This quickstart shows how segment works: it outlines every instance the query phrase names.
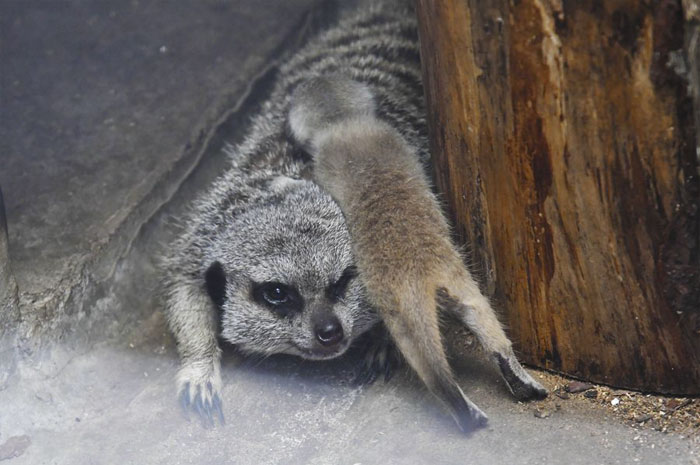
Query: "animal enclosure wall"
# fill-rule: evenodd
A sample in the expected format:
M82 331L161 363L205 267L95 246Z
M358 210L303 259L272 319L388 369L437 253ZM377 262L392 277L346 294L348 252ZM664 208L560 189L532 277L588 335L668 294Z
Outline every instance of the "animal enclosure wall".
M467 243L476 269L500 310L522 357L528 363L592 381L656 392L684 394L700 394L700 190L697 136L691 92L697 92L698 47L692 46L689 34L698 32L697 2L622 0L419 0L418 5L423 65L437 187L443 194L459 238Z

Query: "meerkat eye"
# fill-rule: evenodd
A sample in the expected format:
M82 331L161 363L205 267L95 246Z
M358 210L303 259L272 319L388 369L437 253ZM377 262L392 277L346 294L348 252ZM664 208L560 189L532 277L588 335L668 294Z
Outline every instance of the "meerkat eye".
M336 301L344 297L348 286L351 280L357 276L357 271L355 266L350 266L344 270L340 278L334 283L329 286L327 290L327 295L330 300Z
M264 300L268 303L272 305L280 305L287 302L289 300L289 296L287 291L284 286L275 284L276 283L271 283L262 288L262 296Z
M287 315L293 312L301 311L303 304L301 297L293 287L277 282L268 282L264 283L255 283L253 286L253 299L260 304L264 305L283 315Z

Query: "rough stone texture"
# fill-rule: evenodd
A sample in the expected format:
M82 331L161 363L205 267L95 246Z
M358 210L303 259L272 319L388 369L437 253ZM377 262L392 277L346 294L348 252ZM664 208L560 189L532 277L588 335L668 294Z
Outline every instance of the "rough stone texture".
M305 35L303 27L314 0L270 1L261 9L257 2L191 1L167 2L113 0L97 2L57 1L2 1L0 17L2 80L0 184L4 191L9 225L10 255L21 294L25 335L50 333L59 338L87 310L78 308L94 282L110 278L115 260L126 250L142 223L166 200L195 163L212 126L240 99L252 78L271 62L281 45L289 49Z
M17 295L17 288L8 257L9 253L8 246L7 227L2 192L0 189L0 339L5 332L18 317L16 305Z
M16 362L14 351L16 336L16 323L19 319L17 286L11 269L8 257L8 242L5 212L2 194L0 189L0 360L5 361L0 369L0 389L4 386L10 374L14 369Z

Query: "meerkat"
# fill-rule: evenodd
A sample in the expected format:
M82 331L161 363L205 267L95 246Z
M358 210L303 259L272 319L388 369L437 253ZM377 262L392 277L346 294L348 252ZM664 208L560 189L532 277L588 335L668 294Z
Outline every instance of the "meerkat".
M364 85L371 100L375 116L391 125L411 148L423 170L429 170L429 156L415 14L405 1L380 3L340 23L319 36L279 67L270 95L261 106L241 144L226 149L232 165L193 204L188 213L178 220L182 232L169 246L162 261L162 286L167 320L176 342L181 362L176 380L177 394L186 411L194 411L211 424L217 416L223 421L220 364L220 339L232 343L248 354L288 353L307 359L327 359L341 355L359 336L373 328L371 341L379 346L368 353L369 380L389 367L381 320L368 299L363 280L358 278L352 240L343 213L331 196L312 181L311 157L291 134L287 120L294 91L301 84L319 76L341 74Z
M362 334L377 326L379 317L367 300L363 285L356 277L350 239L342 213L331 197L310 180L309 157L292 139L285 122L294 88L311 77L341 70L368 83L375 94L385 96L379 107L385 118L404 128L404 136L418 145L425 143L417 34L413 12L399 3L397 7L380 4L343 21L315 39L279 67L270 95L264 102L241 143L226 149L232 164L176 223L181 229L177 238L168 246L161 262L163 300L168 324L175 339L181 362L176 379L177 394L185 410L200 415L208 425L224 419L221 394L220 340L233 344L245 353L264 355L284 353L315 360L339 357ZM379 339L377 352L369 352L367 363L369 372L387 370L386 343ZM427 144L422 151L427 156Z
M355 338L377 323L377 315L366 302L361 284L357 281L348 233L340 210L328 195L312 182L283 175L270 170L259 169L252 172L231 170L215 187L223 190L197 204L196 219L172 246L175 253L164 262L168 271L165 285L168 322L177 342L182 364L176 380L180 399L186 409L192 409L210 423L216 414L223 423L221 388L219 337L237 346L243 353L264 354L286 353L314 360L329 359L343 354Z
M466 397L455 380L444 352L439 325L439 307L456 315L475 335L500 370L512 393L520 400L546 397L547 393L521 366L492 308L465 266L463 258L452 243L448 224L436 199L415 148L390 124L377 117L374 97L370 87L341 74L312 78L296 89L289 115L289 125L294 136L312 155L314 177L339 204L348 225L359 277L366 287L370 301L378 310L394 341L407 361L431 391L444 401L461 429L470 432L486 424L487 416Z

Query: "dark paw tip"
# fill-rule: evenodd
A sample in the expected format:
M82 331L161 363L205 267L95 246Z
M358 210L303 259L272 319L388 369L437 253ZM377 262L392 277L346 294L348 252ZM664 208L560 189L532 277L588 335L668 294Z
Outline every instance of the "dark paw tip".
M520 383L513 387L513 391L516 398L520 401L542 400L546 398L548 394L547 390L541 387L535 386L528 384Z
M483 415L478 415L474 420L474 424L476 425L477 429L485 428L488 424L488 417L487 417Z
M477 407L467 399L459 388L455 386L450 385L442 390L440 397L446 402L452 415L461 431L468 435L486 426L488 422L488 417Z
M462 432L466 435L470 435L479 430L485 428L488 424L488 417L482 414L477 412L473 412L473 413L457 417L456 420L458 426Z
M538 400L542 400L547 398L549 394L547 390L543 388L534 388L533 399Z

